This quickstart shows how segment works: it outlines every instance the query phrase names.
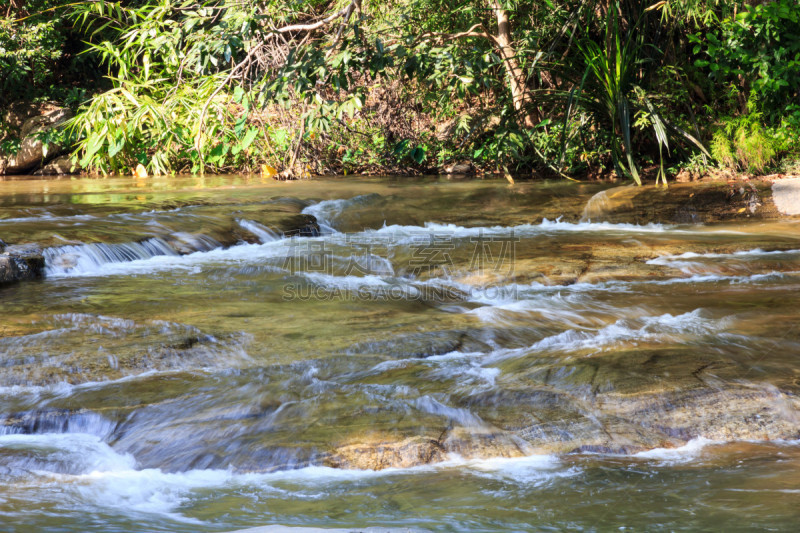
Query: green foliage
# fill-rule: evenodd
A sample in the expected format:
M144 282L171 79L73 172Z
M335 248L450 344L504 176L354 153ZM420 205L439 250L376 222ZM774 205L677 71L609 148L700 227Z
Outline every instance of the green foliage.
M104 173L125 172L139 163L146 165L151 173L161 174L182 170L200 172L205 170L222 171L255 165L254 153L258 147L257 141L265 138L263 126L255 123L249 117L253 99L240 88L232 92L226 83L231 65L246 54L249 45L243 38L253 33L255 15L253 9L237 9L238 3L223 12L215 8L219 1L200 4L164 0L135 7L124 7L120 2L80 5L71 13L74 20L100 38L89 44L89 52L98 56L107 67L113 88L94 96L68 124L79 140L78 146L79 165Z
M746 6L738 15L723 20L719 29L699 35L692 36L695 54L703 54L703 58L697 60L697 66L708 69L713 79L722 84L742 78L746 84L743 90L746 94L751 90L757 98L766 119L773 123L781 120L788 102L797 101L800 96L800 11L796 0L776 0Z
M7 19L0 19L0 70L4 75L0 77L0 92L6 101L25 96L32 86L40 86L46 81L53 64L61 57L64 37L57 26L58 20L42 20L22 26Z
M21 23L14 18L0 18L0 105L29 95L32 89L40 87L50 80L53 66L62 57L65 38L60 17L32 16ZM28 2L26 7L34 8L45 7L46 3L36 3L32 5Z
M790 0L777 0L753 6L718 0L613 0L603 3L574 0L492 0L380 2L376 0L138 0L77 2L24 20L31 30L22 39L17 19L0 19L0 64L10 88L1 95L22 95L30 83L80 109L69 128L77 140L77 161L100 173L126 172L140 162L153 173L253 170L265 162L279 168L308 166L322 172L400 170L422 172L468 158L485 170L529 170L544 167L566 176L601 166L640 182L648 170L666 183L667 171L681 164L707 165L701 139L708 140L715 159L734 168L763 169L782 156L796 154L800 112L787 104L798 99L800 46L798 11ZM107 74L98 82L52 88L67 64L73 74L101 65ZM35 0L24 14L55 7L53 0ZM757 108L745 112L743 103L752 91ZM705 103L710 121L695 118Z
M18 0L9 8L3 7L0 17L0 106L5 106L17 100L31 101L36 100L65 100L81 84L86 84L88 80L97 80L96 63L91 56L82 56L78 53L83 49L81 32L72 26L67 16L71 4L54 0Z
M724 129L720 129L714 132L710 146L712 156L717 162L726 167L731 168L735 168L737 162L731 140L726 134Z
M610 3L604 18L599 25L588 13L581 17L582 24L577 24L572 34L577 50L575 61L565 62L561 70L574 83L567 96L567 111L563 120L569 120L574 107L580 108L593 117L595 128L606 131L612 160L618 174L632 177L638 185L641 181L636 160L639 156L634 143L636 133L645 134L648 130L658 149L659 169L656 181L662 180L666 184L664 157L670 151L669 139L692 143L701 150L706 150L697 139L678 126L668 121L654 103L658 95L647 92L643 87L649 82L652 73L658 70L662 53L653 43L654 31L646 3L616 0ZM570 140L566 126L562 130L562 148Z
M773 162L781 147L781 144L774 131L763 126L761 114L752 110L749 114L739 117L726 119L718 130L714 132L712 143L712 154L715 160L723 166L734 169L740 169L759 174L764 172Z

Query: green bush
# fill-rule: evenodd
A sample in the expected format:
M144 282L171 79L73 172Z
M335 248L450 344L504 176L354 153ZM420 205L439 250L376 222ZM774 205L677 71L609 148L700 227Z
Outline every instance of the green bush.
M740 84L740 78L745 82L741 90L746 94L753 93L760 103L760 110L767 121L774 124L780 122L786 111L786 105L792 102L800 105L800 7L797 0L775 0L748 6L736 16L721 21L720 29L691 37L695 44L694 53L703 55L695 64L699 67L709 69L712 79L722 86L732 83Z
M759 112L752 112L743 116L726 119L721 127L714 132L711 147L711 153L715 160L725 167L761 174L772 164L782 148L782 144L775 128L765 128L762 124L762 118Z

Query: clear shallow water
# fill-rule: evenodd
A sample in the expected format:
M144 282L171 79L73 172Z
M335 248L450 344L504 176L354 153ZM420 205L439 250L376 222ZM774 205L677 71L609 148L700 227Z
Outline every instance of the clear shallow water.
M3 530L128 531L221 531L266 524L348 527L376 525L445 530L614 529L793 529L800 518L800 419L798 415L800 246L795 221L705 226L654 224L643 226L581 221L584 204L607 185L533 184L427 179L324 180L287 184L235 176L204 179L0 181L0 238L8 243L36 242L46 247L46 279L0 288L0 522ZM319 235L286 239L280 235L306 223L305 215L316 217Z

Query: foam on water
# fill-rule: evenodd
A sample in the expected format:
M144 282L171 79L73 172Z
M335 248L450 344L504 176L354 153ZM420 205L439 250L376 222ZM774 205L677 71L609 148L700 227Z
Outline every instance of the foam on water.
M720 274L720 271L708 272L716 265L719 270L719 266L727 264L723 262L715 262L715 260L740 260L755 261L759 259L772 259L776 258L797 259L800 254L800 250L795 249L789 250L781 250L767 251L758 248L750 250L745 250L729 253L706 253L686 252L681 254L661 256L648 260L647 264L666 266L677 269L688 274Z
M705 447L716 444L720 444L720 442L710 440L702 437L698 437L689 441L683 446L674 448L657 448L641 452L634 454L634 457L644 459L653 460L663 464L677 464L690 462L696 459L701 453Z
M697 309L691 312L678 315L665 314L658 316L619 319L612 324L596 329L569 329L557 334L546 337L526 348L498 349L486 358L486 362L492 362L539 352L569 352L588 351L587 355L608 350L621 343L631 343L635 346L640 343L685 342L686 337L696 338L714 334L718 335L728 327L729 319L718 319L705 318L703 309Z
M504 458L465 459L453 454L444 462L407 468L392 468L381 470L350 470L316 466L265 473L238 473L228 470L190 470L183 472L165 472L159 469L138 469L133 456L119 453L96 436L83 434L44 434L40 435L0 435L0 449L7 453L36 453L38 467L35 477L26 476L25 485L35 489L35 498L41 502L51 498L60 505L69 505L74 509L99 510L115 512L121 509L128 513L165 516L175 520L199 523L196 519L181 514L181 507L196 499L202 499L207 490L238 492L243 489L283 499L294 498L324 497L328 490L340 490L345 483L390 483L395 476L422 475L451 470L514 484L524 485L576 474L576 468L564 469L557 457L538 455L508 459ZM58 465L69 465L70 472L59 471Z
M502 291L503 297L496 299L487 298L482 294L478 294L478 298L473 297L470 301L487 304L466 312L476 316L485 323L491 324L511 322L510 317L519 316L528 318L532 315L557 322L566 326L576 328L587 325L589 321L586 312L600 305L593 302L584 294L565 291L566 295L560 292L546 291L537 295L530 295L530 293L521 293L514 287ZM603 309L603 311L616 312L618 313L625 310L613 309Z
M630 233L662 233L670 231L687 232L674 226L653 223L645 225L580 222L575 223L544 219L540 224L525 224L513 226L485 226L467 227L454 224L444 224L432 222L427 222L423 226L395 225L384 226L380 229L363 231L365 235L373 234L383 236L389 235L393 237L393 242L397 244L412 244L429 239L430 233L454 239L504 237L527 237L543 234L566 232L596 232L625 234Z
M456 380L460 386L469 386L472 393L484 389L494 388L497 378L502 373L499 368L482 366L478 361L471 361L465 364L453 365L442 365L430 373L429 377L434 379L443 380Z
M617 234L621 235L634 234L667 233L690 234L737 234L741 232L706 228L702 226L684 226L654 223L642 225L623 223L591 222L566 222L559 219L551 220L544 218L540 224L525 224L513 226L485 226L467 227L454 224L447 224L428 222L422 226L394 225L385 226L376 230L365 230L363 234L394 235L397 243L414 243L432 233L456 239L482 237L528 237L541 234L564 233L564 232Z
M68 397L78 391L107 388L114 389L117 385L128 382L158 376L165 377L184 374L188 371L184 369L170 369L168 370L147 370L131 374L115 379L100 381L87 381L75 384L64 382L59 382L42 385L22 385L0 386L0 395L7 395L11 397L19 397L26 394L33 399L41 397ZM193 369L192 373L200 373L209 369ZM246 351L241 356L246 358ZM0 434L4 433L0 428Z
M87 214L65 215L60 216L47 213L46 214L34 215L27 217L20 217L0 219L0 225L5 224L35 222L44 222L67 221L72 222L76 221L91 220L95 219L95 216Z
M559 459L551 455L531 455L527 456L510 458L500 457L468 460L463 463L465 469L474 475L528 488L558 478L572 477L579 474L580 470L576 467L564 468Z
M82 433L46 433L42 434L12 434L0 435L0 448L6 452L35 451L43 468L55 462L67 464L73 472L79 475L100 471L109 471L130 470L134 468L136 463L133 457L127 454L120 454L116 452L97 435ZM45 470L36 470L44 475Z
M0 416L0 435L34 436L51 433L56 434L82 434L106 440L115 429L116 424L99 414L89 411L64 412L43 410L17 413L6 416Z
M65 277L143 274L173 269L195 272L207 264L216 262L255 261L259 259L290 256L297 248L298 242L325 243L352 247L354 242L362 243L366 246L373 242L387 248L411 246L430 241L431 235L443 234L452 239L489 237L514 238L561 232L656 233L687 230L660 224L638 225L582 222L578 223L545 220L539 224L527 224L516 226L466 227L453 224L427 223L423 226L409 226L395 225L346 235L338 233L330 224L337 214L351 206L371 202L372 195L344 200L329 200L307 207L302 211L319 217L321 225L327 227L323 237L312 237L284 239L268 228L249 220L238 220L239 225L259 238L261 245L240 244L223 250L219 244L209 238L180 232L172 234L173 244L161 237L153 237L136 243L70 245L48 248L44 250L47 277ZM387 275L395 271L389 258L370 254L367 270ZM603 285L576 284L568 290L600 289ZM364 258L355 261L354 256L348 259L361 267Z
M670 255L665 255L649 260L647 264L656 264L660 265L667 264L672 260L689 259L718 258L723 258L727 259L741 257L765 257L787 255L796 255L800 254L800 250L796 249L766 251L759 248L748 250L742 250L730 253L707 253L685 252L681 254Z
M467 409L451 407L443 404L430 396L426 395L416 399L413 403L413 406L422 411L427 413L444 417L464 427L474 427L478 428L486 426L486 423L478 416Z
M465 300L472 287L443 279L419 280L372 274L368 274L360 276L352 275L340 276L316 272L300 272L296 274L325 291L314 295L320 298L331 296L336 297L341 293L351 299L390 301L405 300Z

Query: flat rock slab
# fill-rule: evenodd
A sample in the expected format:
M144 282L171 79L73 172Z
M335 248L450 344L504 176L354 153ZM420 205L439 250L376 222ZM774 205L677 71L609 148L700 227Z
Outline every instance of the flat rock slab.
M584 208L583 219L595 222L646 224L653 223L684 224L706 224L733 221L778 219L783 216L800 214L800 197L790 200L791 194L784 194L786 204L794 203L796 211L791 213L781 211L777 205L778 200L774 198L776 189L767 181L756 180L748 181L741 180L728 182L721 181L673 184L667 188L651 186L640 187L628 185L601 191L591 198ZM792 181L783 179L775 184ZM796 189L800 191L799 183Z

